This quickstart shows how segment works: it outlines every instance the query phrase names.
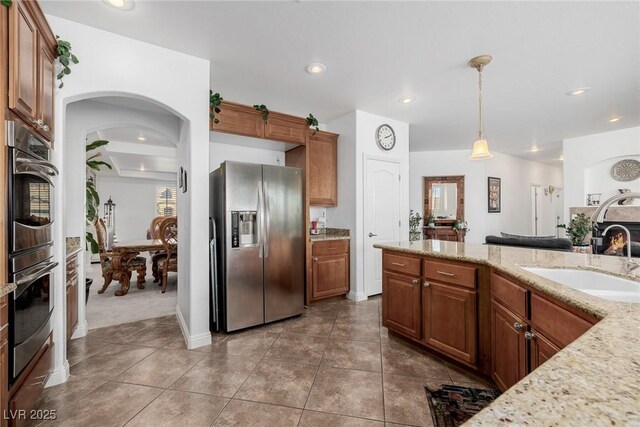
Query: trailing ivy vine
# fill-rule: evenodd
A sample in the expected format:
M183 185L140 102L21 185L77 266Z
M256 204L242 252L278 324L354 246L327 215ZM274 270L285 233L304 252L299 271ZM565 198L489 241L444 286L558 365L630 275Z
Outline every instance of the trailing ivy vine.
M65 85L62 81L65 75L69 75L71 73L70 64L78 64L79 62L78 58L71 52L71 44L67 41L63 40L56 34L58 60L62 67L62 70L58 74L56 78L60 81L60 85L57 87L61 88Z
M258 105L257 104L253 106L255 110L261 111L262 118L264 122L267 122L269 114L269 110L264 104Z
M0 4L8 8L12 6L13 2L12 0L0 0Z
M223 97L221 97L219 93L213 93L211 89L210 92L210 118L214 120L213 121L215 124L219 123L219 119L215 117L215 114L217 114L221 112L220 108L218 107L220 106L222 101L223 101Z
M319 131L319 124L317 118L314 117L313 114L310 113L306 119L307 122L309 126L315 128L315 130L313 133L313 135L315 135L315 131Z

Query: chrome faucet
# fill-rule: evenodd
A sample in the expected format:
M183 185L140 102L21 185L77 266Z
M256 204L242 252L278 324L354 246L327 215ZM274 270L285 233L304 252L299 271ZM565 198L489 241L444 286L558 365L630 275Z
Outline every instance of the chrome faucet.
M629 192L615 195L604 201L596 210L591 217L592 229L592 236L591 240L593 251L595 252L598 246L602 245L602 237L600 237L598 224L604 222L606 214L610 206L621 200L632 199L640 199L640 192ZM629 254L630 252L630 245L629 247Z
M627 249L627 258L626 269L628 273L640 267L640 263L636 261L632 260L631 253L631 238L630 231L625 227L619 224L612 224L603 231L603 236L612 228L618 227L623 229L626 233L627 241L626 239Z

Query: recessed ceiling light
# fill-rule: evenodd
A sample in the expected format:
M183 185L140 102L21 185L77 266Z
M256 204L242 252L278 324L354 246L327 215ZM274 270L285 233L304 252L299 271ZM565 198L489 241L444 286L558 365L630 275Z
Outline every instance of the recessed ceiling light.
M590 87L581 87L576 89L575 89L567 93L568 96L577 96L581 95L585 93L591 89Z
M560 161L564 161L564 157L562 153L558 159Z
M611 123L615 123L621 120L621 117L613 117L607 120Z
M143 136L139 136L136 138L140 141L144 141L147 139Z
M414 97L402 97L397 101L404 104L408 104L416 100L415 99Z
M133 9L134 5L134 4L133 0L103 0L104 3L110 6L119 10L129 10Z
M326 71L326 67L324 64L320 63L312 63L308 65L307 64L306 70L308 73L313 74L318 74L322 73Z
M140 167L140 171L144 171L145 169L144 165L141 165Z
M531 149L530 148L530 152L538 152L539 150L538 146L537 145L533 145Z

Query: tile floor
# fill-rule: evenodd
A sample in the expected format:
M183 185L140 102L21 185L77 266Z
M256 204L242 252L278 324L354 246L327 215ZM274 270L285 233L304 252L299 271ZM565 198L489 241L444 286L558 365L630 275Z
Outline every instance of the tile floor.
M212 345L194 350L187 350L174 317L170 316L92 330L86 337L71 341L69 351L70 379L67 383L46 389L38 404L40 409L57 409L58 420L44 424L71 426L285 426L386 426L398 425L429 426L431 421L423 385L443 383L488 386L484 382L390 335L380 323L380 298L374 298L357 304L347 300L334 301L312 306L300 317L228 335L214 333Z

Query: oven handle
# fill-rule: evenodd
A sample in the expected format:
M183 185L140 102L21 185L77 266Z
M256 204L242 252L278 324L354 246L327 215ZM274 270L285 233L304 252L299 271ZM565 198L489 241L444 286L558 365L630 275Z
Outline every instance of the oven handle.
M21 175L23 174L35 176L39 178L40 178L48 183L52 186L55 186L51 180L47 175L40 173L37 171L24 171L22 172L17 172L16 175Z
M24 164L41 170L44 169L47 175L55 176L59 174L59 171L56 166L49 162L48 161L36 160L25 158L19 158L15 159L15 164Z
M15 281L16 286L20 286L31 283L45 275L58 266L59 262L49 262L42 268L33 273L27 275Z

